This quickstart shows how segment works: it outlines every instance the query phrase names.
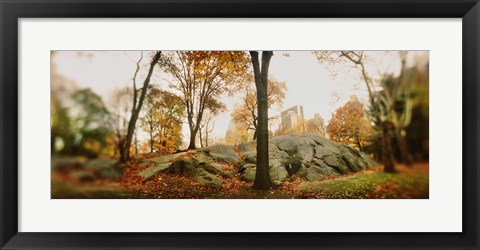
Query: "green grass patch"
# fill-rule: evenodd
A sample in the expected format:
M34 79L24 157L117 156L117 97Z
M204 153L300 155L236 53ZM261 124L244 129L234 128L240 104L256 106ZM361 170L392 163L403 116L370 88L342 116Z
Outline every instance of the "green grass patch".
M389 173L365 171L354 175L330 180L310 182L303 182L297 191L301 193L300 197L307 198L345 199L361 199L384 198L428 198L428 189L429 181L428 174L416 173L397 173L393 174Z

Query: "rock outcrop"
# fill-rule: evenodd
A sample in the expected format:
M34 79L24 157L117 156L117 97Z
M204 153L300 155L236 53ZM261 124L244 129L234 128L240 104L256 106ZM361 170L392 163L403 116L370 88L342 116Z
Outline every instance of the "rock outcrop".
M122 167L118 164L117 160L109 159L94 159L90 160L82 157L56 157L51 159L51 167L52 171L65 173L72 178L84 182L94 181L96 179L117 179L121 177L123 173Z
M349 146L333 142L321 136L315 135L286 135L272 138L269 143L269 170L271 181L276 185L280 185L293 175L297 175L309 181L320 180L332 176L338 176L362 170L379 164L363 153ZM207 186L218 188L222 188L222 178L232 178L236 173L240 173L241 180L252 182L255 178L256 162L256 146L254 141L236 146L216 145L194 151L184 152L178 154L144 160L145 165L154 162L152 166L138 173L145 181L158 173L163 172L188 176Z

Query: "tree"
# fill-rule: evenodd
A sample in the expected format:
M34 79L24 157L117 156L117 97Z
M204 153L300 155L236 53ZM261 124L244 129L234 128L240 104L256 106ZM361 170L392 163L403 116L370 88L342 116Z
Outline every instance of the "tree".
M412 68L412 90L411 94L412 104L412 116L411 121L407 128L405 137L408 143L410 153L415 160L428 160L429 156L429 79L428 63L426 64Z
M391 142L391 134L394 129L394 125L390 119L389 121L389 114L383 106L381 101L382 97L376 94L372 78L368 75L365 64L366 58L363 51L315 51L314 54L319 62L325 62L334 64L337 63L343 63L347 62L352 63L354 67L358 69L365 84L368 92L370 105L370 114L375 125L381 129L382 133L382 158L384 165L384 172L396 172L395 165L393 158L393 152Z
M150 62L148 71L146 76L144 80L142 88L137 89L136 85L136 81L137 75L140 69L140 63L143 58L143 51L140 58L137 62L137 67L133 77L133 97L132 112L129 121L127 129L127 133L126 138L120 153L120 162L127 162L130 158L130 149L135 129L136 123L138 119L149 85L153 70L159 61L161 56L162 51L157 51L153 53L152 58ZM141 90L140 91L140 95L139 97L137 91Z
M117 153L122 151L123 145L127 132L128 122L129 116L131 112L131 101L133 94L132 88L124 87L126 88L115 89L111 96L110 109L111 122L112 126L115 133L115 139L116 149L114 154L116 155Z
M69 154L73 141L74 141L73 136L72 119L69 110L69 106L72 106L72 94L78 90L77 84L71 80L59 74L55 63L56 55L55 51L51 51L52 60L51 60L50 83L50 92L51 100L50 104L51 120L51 150L52 154Z
M220 103L220 97L224 94L231 94L239 80L243 75L247 66L248 60L244 52L212 51L175 51L167 54L161 64L163 69L172 75L175 80L169 85L181 94L183 103L186 108L187 123L189 127L190 139L188 149L196 149L196 137L202 123L204 115L207 110L212 110L214 106Z
M225 143L231 145L236 145L247 142L251 139L253 135L252 131L247 128L244 124L240 123L236 123L232 120L231 120L225 136Z
M254 189L267 189L271 188L271 182L269 173L268 137L269 135L268 128L268 71L271 58L273 55L273 51L263 51L262 54L261 64L260 65L258 53L257 51L250 51L257 94L258 111L257 112L258 116L257 135L257 153L256 174L253 186Z
M69 110L73 135L73 142L67 143L72 147L71 154L76 155L85 155L89 157L97 157L102 150L106 148L107 143L106 138L111 134L110 125L110 115L101 97L88 88L77 90L72 96L73 103Z
M182 130L182 119L184 115L184 106L179 97L170 92L161 90L155 86L151 86L145 100L145 105L143 115L141 118L142 126L149 136L149 141L150 153L156 151L164 153L171 153L177 150L182 141L181 128Z
M51 94L51 109L50 107L51 113L51 150L52 154L60 152L65 148L65 143L69 141L73 141L72 138L71 119L69 115L68 109L62 106L61 101L55 96Z
M215 125L214 120L215 117L226 110L226 106L222 103L216 103L215 105L211 105L210 109L205 111L204 117L200 125L199 134L200 144L202 148L204 147L208 147L209 144L212 140L211 136L210 136L213 131Z
M243 124L247 129L253 131L253 139L255 140L257 136L256 132L258 125L258 119L257 112L258 108L257 93L256 87L253 87L253 84L247 84L244 91L241 104L239 106L235 106L232 115L232 119L235 123L239 124ZM285 97L286 87L286 82L280 82L271 77L270 78L267 88L267 108L270 108L274 105L282 106L283 101ZM253 81L253 76L249 76L246 81L250 82ZM274 119L272 116L268 119Z
M394 133L397 144L402 160L407 166L411 166L413 163L412 159L410 155L408 145L406 139L406 128L410 123L412 119L413 101L411 97L412 95L412 83L413 69L407 70L406 65L406 57L408 52L404 51L400 51L401 67L400 76L396 79L392 74L384 76L381 82L383 89L379 94L382 96L381 100L386 110L389 114L390 119L394 125Z
M355 96L348 102L346 104L335 111L327 127L327 131L331 140L344 144L350 145L354 145L361 150L363 150L363 146L366 140L366 136L371 132L371 128L368 121L365 117L364 108L362 102L361 104Z
M319 115L321 114L316 113L312 119L306 121L305 124L305 132L311 134L317 134L323 136L325 136L325 126L324 119Z

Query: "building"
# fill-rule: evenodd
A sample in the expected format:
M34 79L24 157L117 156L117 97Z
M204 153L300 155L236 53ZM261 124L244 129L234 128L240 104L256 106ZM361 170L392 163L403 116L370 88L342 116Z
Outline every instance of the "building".
M293 107L288 109L281 112L281 127L284 129L290 129L294 127L301 121L305 118L304 117L303 107L297 105Z

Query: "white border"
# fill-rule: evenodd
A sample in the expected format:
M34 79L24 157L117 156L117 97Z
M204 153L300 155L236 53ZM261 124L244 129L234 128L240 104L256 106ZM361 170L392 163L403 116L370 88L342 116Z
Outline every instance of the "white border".
M461 19L246 19L81 19L21 19L19 23L19 93L19 232L26 232L200 232L204 231L233 232L255 231L277 232L460 232L462 228L461 182L462 140L462 96ZM138 49L151 50L199 49L212 50L242 49L294 50L345 49L383 50L430 50L430 134L430 199L426 200L50 200L49 133L49 70L50 50L134 50ZM220 31L219 35L212 36L212 31Z

